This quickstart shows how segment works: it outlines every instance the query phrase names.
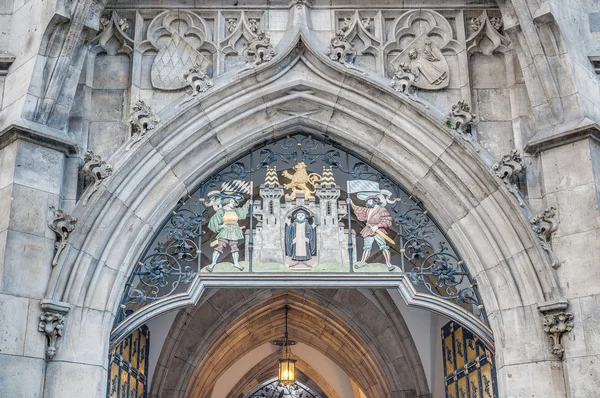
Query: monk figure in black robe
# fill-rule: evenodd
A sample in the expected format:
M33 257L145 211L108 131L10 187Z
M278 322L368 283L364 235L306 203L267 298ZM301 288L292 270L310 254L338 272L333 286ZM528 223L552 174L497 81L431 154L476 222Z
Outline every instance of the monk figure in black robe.
M309 224L308 219L309 215L305 210L301 209L294 213L293 220L289 219L286 222L285 245L286 243L286 264L290 267L295 267L302 264L307 267L312 268L316 263L316 259L312 259L316 252L316 239L315 224Z

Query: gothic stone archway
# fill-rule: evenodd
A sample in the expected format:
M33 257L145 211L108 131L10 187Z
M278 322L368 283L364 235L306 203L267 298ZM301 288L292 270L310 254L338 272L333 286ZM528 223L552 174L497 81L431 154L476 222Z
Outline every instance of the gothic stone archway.
M538 325L537 304L555 297L556 287L543 254L531 230L508 195L493 178L486 164L440 123L440 119L394 93L382 82L369 80L358 73L328 62L302 38L301 30L288 38L289 46L271 62L236 76L223 76L222 81L215 81L215 89L180 107L175 104L161 112L161 124L130 151L121 148L111 160L115 171L84 208L79 204L73 213L79 220L63 257L53 272L48 292L50 298L72 304L65 339L54 361L48 364L48 373L62 376L49 379L46 389L50 394L71 386L85 396L104 397L108 337L125 283L136 260L158 226L180 198L210 175L256 143L302 130L331 139L363 156L401 184L424 203L456 246L478 285L495 335L501 396L517 396L521 393L511 390L517 378L533 378L550 373L551 355L545 348L547 341ZM526 347L515 345L525 334L529 343Z

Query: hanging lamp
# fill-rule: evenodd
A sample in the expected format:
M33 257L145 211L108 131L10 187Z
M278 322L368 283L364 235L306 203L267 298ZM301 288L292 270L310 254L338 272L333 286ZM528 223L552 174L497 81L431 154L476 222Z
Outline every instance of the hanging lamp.
M291 358L291 353L290 346L296 344L294 340L289 340L288 329L288 318L289 306L285 305L285 315L286 319L285 324L285 334L283 340L278 340L271 342L274 344L282 347L282 356L278 362L278 380L280 385L286 386L295 384L296 379L295 368L296 360Z

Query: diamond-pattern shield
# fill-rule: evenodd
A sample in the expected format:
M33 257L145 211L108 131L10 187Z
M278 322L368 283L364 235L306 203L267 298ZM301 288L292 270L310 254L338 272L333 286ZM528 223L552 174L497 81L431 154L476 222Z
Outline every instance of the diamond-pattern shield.
M159 52L154 60L151 71L151 82L155 88L166 90L177 90L186 87L186 81L183 76L195 63L199 64L202 70L206 70L210 64L206 58L191 46L177 33L173 33L168 43Z

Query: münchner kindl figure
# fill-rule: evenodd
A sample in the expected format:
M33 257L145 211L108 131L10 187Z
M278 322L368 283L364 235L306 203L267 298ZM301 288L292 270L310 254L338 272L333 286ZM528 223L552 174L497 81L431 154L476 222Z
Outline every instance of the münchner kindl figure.
M237 193L232 194L217 192L215 193L208 193L216 213L209 219L208 228L217 234L216 241L212 242L210 246L216 246L212 255L212 263L206 268L210 273L214 268L220 255L223 254L227 246L229 246L234 262L233 266L241 271L245 268L239 264L239 254L238 241L246 239L238 221L246 218L249 211L250 199L240 208L237 207L243 199L243 195Z
M293 222L289 217L286 223L285 241L286 255L286 264L291 267L301 262L310 267L315 266L315 261L311 261L316 252L316 241L315 224L309 224L308 221L309 214L303 209L298 209L293 216Z
M392 226L393 222L393 218L385 207L387 200L386 196L391 196L391 192L383 190L378 193L374 193L364 198L366 207L359 206L353 203L350 197L348 199L358 221L367 223L360 233L363 239L364 244L362 258L354 267L357 269L365 266L366 262L370 255L373 243L376 242L383 254L389 271L393 271L395 267L391 263L391 254L387 242L392 240L387 235L386 229ZM363 199L359 193L359 199Z

